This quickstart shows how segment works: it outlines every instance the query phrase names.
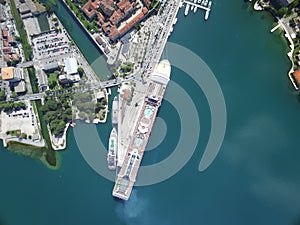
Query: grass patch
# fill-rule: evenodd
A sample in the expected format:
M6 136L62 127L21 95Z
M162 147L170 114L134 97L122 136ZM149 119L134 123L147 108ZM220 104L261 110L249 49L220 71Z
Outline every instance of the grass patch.
M55 167L57 164L56 154L54 150L52 148L51 141L48 130L47 125L42 113L39 109L42 106L41 101L42 100L38 100L34 103L36 103L37 110L39 118L39 119L41 126L43 138L45 139L47 145L46 152L46 160L50 165Z
M32 55L32 48L30 44L28 43L26 30L25 30L23 22L19 14L14 1L10 1L11 8L11 12L15 20L16 27L19 33L21 41L23 47L23 51L25 56L26 61L30 60Z
M14 141L9 141L7 144L8 149L12 152L16 154L28 157L34 159L42 160L42 159L44 156L46 148L42 148L25 144Z
M38 82L38 81L36 77L36 73L34 67L30 67L26 70L28 70L28 74L29 74L30 81L32 88L33 93L39 93Z
M43 13L41 14L37 17L38 21L41 31L42 32L49 31L50 29L50 28L46 14L47 13Z

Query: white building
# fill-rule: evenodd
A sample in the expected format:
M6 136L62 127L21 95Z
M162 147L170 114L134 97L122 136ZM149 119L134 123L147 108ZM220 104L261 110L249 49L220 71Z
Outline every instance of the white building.
M78 72L78 66L76 58L72 57L74 58L66 58L65 61L65 71L67 75L77 74Z

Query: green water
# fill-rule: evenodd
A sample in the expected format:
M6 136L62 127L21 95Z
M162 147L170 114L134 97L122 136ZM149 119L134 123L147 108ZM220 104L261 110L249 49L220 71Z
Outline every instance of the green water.
M207 101L201 89L182 71L172 67L172 79L187 91L192 98L198 110L201 123L201 133L197 150L187 165L173 177L156 185L135 188L130 201L126 203L112 199L111 194L113 183L104 179L91 169L82 156L75 142L72 129L68 134L68 149L60 153L62 164L59 170L53 171L46 168L40 163L0 150L0 172L2 180L0 188L0 225L80 225L87 224L120 225L124 224L145 225L157 224L162 225L295 225L300 218L300 153L299 142L300 106L290 89L286 74L291 66L286 56L287 46L282 37L269 33L273 22L265 13L253 13L247 9L247 4L237 0L228 2L215 0L210 18L206 23L203 19L204 13L199 12L184 18L182 9L170 40L194 51L208 64L216 76L224 93L228 115L227 132L219 155L209 169L201 173L197 170L200 158L207 143L210 129L210 115ZM180 124L173 121L178 121L178 115L174 107L168 102L164 100L158 115L167 124L168 130L165 140L156 149L145 154L143 165L151 164L163 159L170 154L180 135ZM107 144L111 124L98 125L98 132L103 142ZM95 51L83 43L81 47L84 53ZM86 56L91 64L99 56L91 54ZM77 124L76 129L87 129L86 125ZM74 33L80 41L83 37L82 33ZM68 15L60 11L61 17L68 18ZM173 92L167 88L167 95Z

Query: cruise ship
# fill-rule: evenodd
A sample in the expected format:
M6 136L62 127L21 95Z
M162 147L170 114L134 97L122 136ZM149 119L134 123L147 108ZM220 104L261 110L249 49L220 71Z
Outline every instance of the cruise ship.
M109 170L114 170L116 169L117 161L117 133L116 128L113 128L110 135L109 142L107 157L108 167Z
M131 140L129 145L127 148L125 158L121 168L117 176L112 195L115 197L125 200L128 200L131 194L137 175L140 164L147 144L149 139L156 116L159 108L162 102L165 91L170 78L171 70L170 64L168 60L162 60L157 66L154 71L150 76L148 84L146 88L146 92L143 104L140 113L137 115L138 119L131 134Z
M185 10L184 15L187 16L189 11L190 6L187 2Z

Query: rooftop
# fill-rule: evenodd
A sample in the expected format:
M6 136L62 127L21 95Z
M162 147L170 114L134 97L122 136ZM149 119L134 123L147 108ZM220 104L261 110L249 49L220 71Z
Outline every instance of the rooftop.
M171 72L171 66L169 61L167 60L162 60L157 66L154 71L152 75L151 76L151 80L158 82L158 83L167 84L169 80Z
M14 88L15 92L18 93L24 93L26 90L26 86L24 81L20 81Z
M295 71L294 70L293 76L298 86L300 86L300 69L299 69Z
M1 69L2 80L9 80L14 78L14 67L5 67Z
M76 58L66 58L65 61L65 69L67 74L70 75L68 74L73 74L77 73L78 67L77 61Z

